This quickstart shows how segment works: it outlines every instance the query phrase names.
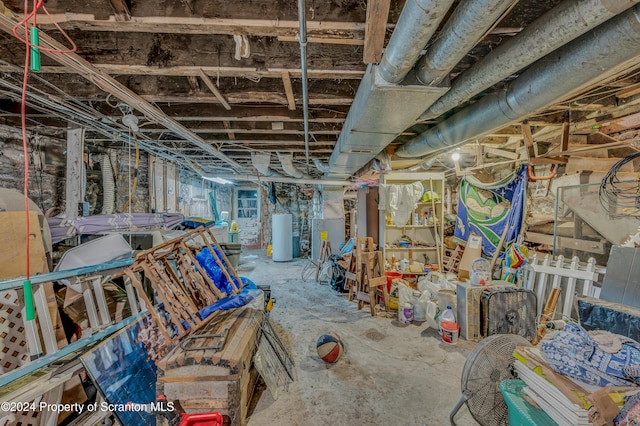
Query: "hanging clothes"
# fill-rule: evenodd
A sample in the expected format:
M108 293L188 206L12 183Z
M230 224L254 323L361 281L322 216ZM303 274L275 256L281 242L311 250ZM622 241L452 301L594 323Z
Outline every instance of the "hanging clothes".
M385 210L390 214L394 224L400 226L405 224L409 221L412 210L416 209L416 204L423 196L424 188L421 182L415 182L411 184L380 184L379 191L380 198L379 209Z

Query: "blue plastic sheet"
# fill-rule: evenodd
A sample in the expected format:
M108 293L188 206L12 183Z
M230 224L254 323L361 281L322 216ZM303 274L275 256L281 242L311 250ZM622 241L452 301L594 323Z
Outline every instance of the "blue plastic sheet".
M255 283L244 277L240 277L240 278L244 285L242 291L238 294L221 299L210 305L203 308L198 312L201 319L204 319L216 311L221 310L227 310L243 306L249 303L261 294L263 290L259 290Z
M196 258L201 267L205 270L206 274L211 278L218 289L223 293L230 294L234 291L233 287L215 260L208 247L206 247L197 254ZM226 267L227 267L223 259L222 254L217 246L214 246L213 248L217 256ZM235 277L231 276L231 278L237 287L242 287L237 282Z

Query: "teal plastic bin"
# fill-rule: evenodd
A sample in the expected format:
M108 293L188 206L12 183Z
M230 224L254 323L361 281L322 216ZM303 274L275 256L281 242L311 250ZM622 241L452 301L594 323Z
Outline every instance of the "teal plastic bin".
M509 426L557 426L557 424L544 410L534 407L526 401L525 402L523 388L527 386L525 382L521 380L503 380L499 386L508 408Z

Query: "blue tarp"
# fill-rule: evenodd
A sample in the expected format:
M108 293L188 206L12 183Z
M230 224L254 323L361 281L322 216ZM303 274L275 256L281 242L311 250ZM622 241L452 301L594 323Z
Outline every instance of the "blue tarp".
M208 247L206 247L199 252L196 256L196 258L199 264L205 271L207 275L211 278L218 289L222 292L228 294L233 294L233 287L215 260ZM221 261L226 268L227 266L223 259L222 254L217 246L214 246L213 248L217 256ZM239 288L241 285L237 282L235 277L230 274L235 285Z

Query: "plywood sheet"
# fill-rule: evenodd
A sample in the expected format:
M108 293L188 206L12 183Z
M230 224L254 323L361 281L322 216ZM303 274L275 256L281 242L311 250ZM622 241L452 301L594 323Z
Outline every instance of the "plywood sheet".
M0 212L0 279L11 279L26 275L26 216L24 212ZM30 276L48 271L40 224L38 218L37 212L29 211L30 237L30 246L29 250L30 260Z

